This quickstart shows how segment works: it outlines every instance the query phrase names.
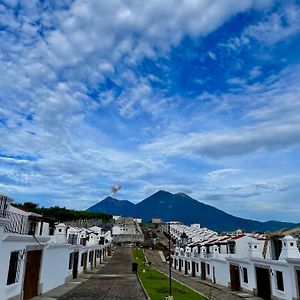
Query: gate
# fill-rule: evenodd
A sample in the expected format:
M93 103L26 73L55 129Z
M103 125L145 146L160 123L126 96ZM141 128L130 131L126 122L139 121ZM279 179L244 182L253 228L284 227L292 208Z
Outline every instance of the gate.
M39 279L40 271L40 267L42 252L42 250L37 250L35 251L28 251L27 253L26 260L25 273L23 291L24 293L23 300L28 300L32 298L33 297L38 295Z

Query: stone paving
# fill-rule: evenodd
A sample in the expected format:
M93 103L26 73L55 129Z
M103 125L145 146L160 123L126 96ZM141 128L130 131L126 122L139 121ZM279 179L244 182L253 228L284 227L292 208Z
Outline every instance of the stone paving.
M136 275L131 272L132 260L131 248L120 247L116 247L112 258L105 264L79 277L76 281L72 281L45 294L41 296L33 298L33 300L51 300L55 299L64 300L72 300L74 299L81 300L137 300L135 299L143 300L147 299L144 293Z
M96 299L109 300L117 300L146 299L146 297L135 274L131 272L131 267L132 259L131 248L120 247L116 247L116 250L111 260L93 276L63 296L58 299L61 300L69 300L73 299L92 300Z
M206 296L210 299L221 300L239 300L243 299L250 300L254 300L255 299L260 300L260 298L250 295L246 293L233 293L227 288L220 285L214 284L204 281L197 277L193 277L185 275L182 273L172 268L172 277L190 287L196 291ZM167 275L169 274L168 264L163 263L157 251L145 249L145 253L147 260L151 262L151 265L161 271Z

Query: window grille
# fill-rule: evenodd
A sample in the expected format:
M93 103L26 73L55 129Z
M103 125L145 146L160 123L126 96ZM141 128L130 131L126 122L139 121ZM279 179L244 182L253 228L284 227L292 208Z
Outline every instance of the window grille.
M19 251L15 251L11 252L9 266L7 280L7 285L10 285L19 281L19 277L21 265L21 256L22 252L20 249Z

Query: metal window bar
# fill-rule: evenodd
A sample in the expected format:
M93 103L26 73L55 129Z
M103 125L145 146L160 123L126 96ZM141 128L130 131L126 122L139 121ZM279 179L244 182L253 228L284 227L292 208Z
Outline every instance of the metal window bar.
M78 244L77 243L77 235L73 234L70 234L68 238L68 243L74 245Z
M5 196L1 196L0 199L0 216L1 218L5 218L6 217L7 201L7 197Z
M29 223L28 225L28 220L27 216L8 211L6 213L6 217L9 221L9 222L5 227L5 232L9 232L21 234L28 234L28 229Z
M22 254L22 250L19 250L18 253L18 259L17 266L16 277L15 282L18 282L19 280L21 265Z

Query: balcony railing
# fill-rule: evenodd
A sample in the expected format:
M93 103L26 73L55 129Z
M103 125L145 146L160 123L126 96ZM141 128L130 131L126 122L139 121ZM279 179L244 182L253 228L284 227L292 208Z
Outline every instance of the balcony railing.
M6 211L4 216L9 222L5 227L5 232L9 232L21 234L28 234L29 230L29 226L28 217L20 214L15 213L8 211Z
M68 244L77 245L78 241L78 236L76 235L70 234L68 238Z
M6 216L6 211L8 203L7 198L6 196L1 196L0 194L0 218L5 218Z

